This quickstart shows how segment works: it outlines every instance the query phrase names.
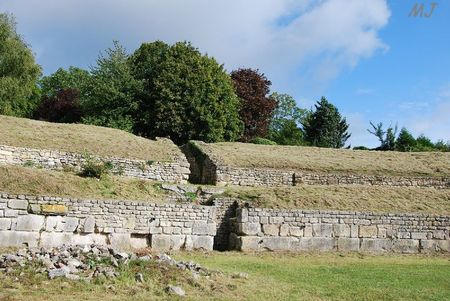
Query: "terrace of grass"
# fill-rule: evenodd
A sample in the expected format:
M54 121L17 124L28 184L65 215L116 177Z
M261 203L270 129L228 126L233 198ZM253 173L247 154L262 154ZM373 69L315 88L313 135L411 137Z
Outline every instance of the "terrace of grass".
M294 146L262 145L232 142L223 143L196 143L205 153L210 154L221 163L230 166L240 168L255 168L278 169L306 171L317 173L337 173L391 176L450 177L450 152L402 152L388 151L390 152L338 149Z
M0 145L62 151L78 153L86 153L102 157L111 157L159 161L171 161L174 154L180 154L180 150L171 141L166 139L156 140L151 140L136 136L125 131L109 128L89 125L52 123L22 118L19 118L0 115Z
M236 197L246 201L255 207L260 207L284 209L309 209L359 211L392 212L417 212L433 214L450 214L450 190L428 188L340 185L321 186L317 185L304 185L306 186L283 187L247 187L233 186L227 187L224 196ZM138 200L156 203L163 203L167 198L167 192L160 188L160 183L154 181L128 178L105 175L101 179L91 178L84 178L71 172L55 171L17 166L0 166L0 191L15 194L67 197L85 199L132 200Z

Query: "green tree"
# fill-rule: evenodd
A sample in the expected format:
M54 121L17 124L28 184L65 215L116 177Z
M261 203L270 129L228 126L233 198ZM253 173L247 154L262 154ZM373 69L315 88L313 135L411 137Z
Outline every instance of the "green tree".
M202 54L189 43L179 42L171 46L159 41L151 43L143 43L130 58L133 74L137 80L142 81L143 88L138 98L138 113L136 125L136 132L148 137L164 136L169 137L179 145L193 139L199 139L207 142L226 141L233 141L239 138L242 131L242 123L238 116L239 100L234 92L232 81L222 66L217 63L215 59Z
M395 149L399 151L406 152L413 151L416 145L416 140L412 135L407 129L403 127L400 132L398 137L395 143Z
M373 130L368 129L368 132L374 135L378 138L380 142L380 146L376 149L378 150L387 151L391 151L395 149L395 144L396 136L398 129L397 124L394 129L390 125L387 130L383 130L383 123L379 123L375 126L371 121L370 124L372 126Z
M107 49L105 55L101 54L97 60L97 64L91 70L91 78L89 82L88 89L89 93L88 97L81 102L84 114L83 121L85 123L121 129L131 132L134 127L138 106L137 96L141 86L139 82L133 76L128 61L128 56L125 49L115 40L113 47Z
M37 80L41 73L41 67L36 64L32 51L16 31L16 24L13 15L0 13L0 114L19 116L28 116L32 113L38 102L38 98Z
M352 135L348 133L348 125L345 118L342 118L337 108L324 97L315 105L315 111L308 112L302 122L305 140L313 146L335 148L342 148L347 140Z
M276 101L278 105L274 111L269 129L269 138L281 145L304 145L303 137L303 133L298 126L302 122L306 115L306 110L297 107L295 99L291 96L287 94L281 94L274 92L270 97Z
M418 136L416 140L416 151L431 151L435 150L435 146L431 139L422 134Z
M55 72L49 76L45 76L40 79L39 84L41 91L43 97L55 97L59 91L67 89L73 89L78 90L82 99L87 97L88 91L88 87L90 79L90 75L88 71L80 68L71 66L67 70L60 68Z

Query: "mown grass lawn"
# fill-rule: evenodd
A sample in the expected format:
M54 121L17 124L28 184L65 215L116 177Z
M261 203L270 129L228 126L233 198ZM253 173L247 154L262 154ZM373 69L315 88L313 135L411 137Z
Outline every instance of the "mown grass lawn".
M357 254L349 254L299 255L270 253L262 254L223 253L211 256L190 255L189 258L211 268L215 268L228 272L245 272L249 274L249 279L239 283L238 288L242 293L241 300L450 300L450 257L402 256L397 255L381 256L365 256Z
M120 276L113 280L106 279L89 283L61 279L49 280L44 275L32 273L33 269L18 271L12 275L0 274L0 300L172 300L353 300L450 300L450 256L389 255L383 256L366 256L358 254L300 254L278 253L246 254L237 252L189 253L181 253L173 254L176 259L193 260L210 269L222 272L215 273L208 279L203 277L199 280L194 279L190 272L179 270L173 267L168 268L152 263L135 262L120 269ZM186 291L186 296L182 298L169 295L164 289L168 284L179 285ZM136 272L142 273L145 280L142 284L133 279ZM248 279L232 276L240 272L248 273Z

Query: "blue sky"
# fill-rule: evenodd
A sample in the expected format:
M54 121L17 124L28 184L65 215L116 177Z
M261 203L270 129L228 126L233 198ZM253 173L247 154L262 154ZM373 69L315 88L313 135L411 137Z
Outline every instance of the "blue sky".
M239 67L259 68L273 82L272 90L294 96L301 107L310 107L323 95L336 105L350 123L352 136L349 142L353 145L377 146L377 140L366 131L371 121L408 127L416 136L422 133L434 139L450 140L450 0L423 1L401 0L167 0L1 0L0 11L13 13L16 17L19 31L31 46L46 75L60 67L77 66L87 68L93 64L101 51L111 46L113 40L119 40L131 53L143 42L159 39L171 43L181 40L189 40L203 52L213 56L230 71ZM408 17L415 3L424 4L424 13L429 13L433 2L437 4L431 17Z

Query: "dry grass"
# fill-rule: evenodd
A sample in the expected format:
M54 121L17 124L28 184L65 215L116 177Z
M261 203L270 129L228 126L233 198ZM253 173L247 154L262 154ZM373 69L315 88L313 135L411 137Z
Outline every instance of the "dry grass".
M95 126L78 124L62 124L39 121L28 119L4 116L0 115L0 144L3 145L41 149L59 150L64 151L80 153L86 152L100 156L107 156L134 159L150 160L157 161L170 161L172 157L171 154L176 154L180 152L176 145L165 139L160 141L151 140L136 136L121 130Z
M331 185L327 186L301 185L303 186L287 187L259 188L249 187L228 187L225 193L229 196L234 197L238 197L247 201L256 207L291 209L299 208L304 209L337 210L358 211L393 212L419 212L435 214L450 214L450 190L427 188L399 187L370 186L350 185Z
M355 173L359 174L417 176L450 176L450 153L436 152L416 153L361 151L310 147L261 145L240 143L217 143L215 144L197 144L206 151L211 153L225 164L233 167L288 169L318 172Z
M165 196L165 192L158 187L158 183L152 181L109 176L103 177L99 180L94 178L84 178L72 173L45 170L15 166L0 166L0 191L15 194L38 195L93 199L143 200L158 203L164 202Z

